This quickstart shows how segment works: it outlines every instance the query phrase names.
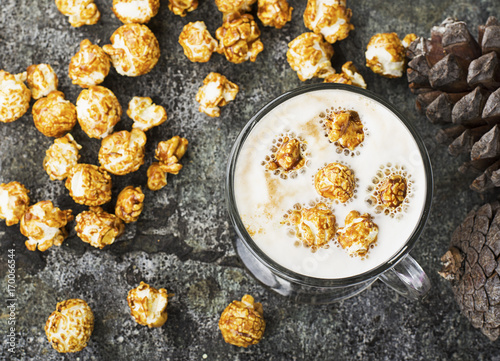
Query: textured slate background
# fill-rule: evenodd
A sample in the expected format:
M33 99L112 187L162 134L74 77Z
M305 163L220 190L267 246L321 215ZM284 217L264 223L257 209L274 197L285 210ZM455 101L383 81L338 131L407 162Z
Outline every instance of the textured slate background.
M316 359L361 360L500 360L500 340L492 343L460 315L449 286L437 274L440 256L446 251L451 232L473 207L495 197L495 193L479 196L468 189L469 179L455 171L463 159L452 158L433 138L437 128L414 110L414 96L408 91L406 78L391 80L376 76L364 66L364 49L370 37L377 32L396 31L401 37L410 32L429 37L430 28L449 15L467 21L472 32L491 15L500 15L500 1L493 0L350 1L355 29L347 39L335 45L334 67L338 69L347 60L353 60L365 77L370 90L385 97L403 111L416 126L426 141L434 168L435 192L432 213L422 238L412 253L429 274L434 287L424 303L403 299L378 281L360 296L333 305L313 306L294 304L266 290L246 274L232 249L231 240L235 235L228 222L223 195L223 184L227 154L240 129L256 110L274 97L302 84L286 62L287 43L306 30L301 19L306 1L289 0L294 8L292 22L281 30L261 27L264 50L254 63L232 64L216 53L206 64L193 64L186 59L177 40L183 25L190 21L204 20L213 35L222 21L213 0L200 0L199 8L184 18L173 15L162 0L161 12L148 24L160 42L162 55L152 72L138 78L122 78L113 69L103 85L115 92L124 109L132 96L149 96L167 109L168 122L148 132L146 163L138 172L122 177L113 177L113 202L103 207L111 212L118 192L128 184L146 186L146 169L152 161L156 143L177 134L188 138L190 147L182 162L185 166L178 176L169 175L167 187L157 192L146 191L145 209L138 222L128 225L125 234L117 243L102 250L95 249L80 241L74 230L74 221L69 225L70 237L61 247L53 247L44 253L27 251L17 226L7 227L0 221L0 359L25 360L203 360L312 360ZM82 89L72 84L67 75L69 60L85 37L103 46L120 23L111 13L111 0L95 0L103 16L97 25L73 29L51 0L0 0L0 68L13 73L24 71L30 64L51 63L59 77L60 88L73 103ZM30 189L32 203L48 199L63 209L70 208L77 214L86 208L74 203L60 181L51 182L42 167L43 154L53 141L35 130L30 112L12 124L0 124L0 182L20 181ZM43 329L46 319L60 300L79 297L87 301L96 315L95 329L88 347L78 354L61 356L48 344ZM239 298L248 292L263 303L267 325L265 336L260 344L243 350L224 343L217 326L220 313L231 300ZM169 319L162 328L150 330L133 322L126 301L127 292L142 280L175 294L168 306ZM203 79L211 71L221 72L241 87L236 100L222 110L222 117L213 119L198 112L194 97ZM15 249L17 282L16 353L7 352L7 249ZM88 138L77 125L71 133L83 147L81 162L97 164L98 140ZM132 122L125 114L115 130L130 129Z

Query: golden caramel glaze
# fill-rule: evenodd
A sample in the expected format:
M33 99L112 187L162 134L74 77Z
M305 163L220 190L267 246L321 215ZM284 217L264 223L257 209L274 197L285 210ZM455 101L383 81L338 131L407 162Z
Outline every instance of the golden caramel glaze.
M111 64L109 56L104 52L102 48L97 45L92 44L91 40L85 39L80 42L80 49L71 59L69 64L68 73L73 83L85 88L98 85L104 81L110 70Z
M188 14L186 13L189 12L196 10L198 6L198 0L167 0L169 1L168 6L169 10L175 14L176 15L180 15L178 16L184 17Z
M302 208L299 210L292 210L287 218L295 228L295 236L305 245L314 251L325 246L334 238L336 231L336 218L331 210L324 203L319 203L311 208Z
M167 119L167 114L165 108L159 105L154 104L150 97L133 97L129 103L128 107L127 114L134 122L132 128L146 131L165 122Z
M0 122L7 123L13 122L25 114L28 109L31 98L31 92L24 83L27 78L27 73L25 72L20 74L14 75L0 69Z
M164 288L157 289L141 281L139 286L133 289L128 292L127 301L132 315L137 323L144 326L148 326L149 328L160 327L167 321L168 316L167 312L168 298L167 290Z
M117 238L123 234L125 226L121 220L121 219L114 215L106 212L100 207L90 207L88 211L82 212L76 216L76 224L75 229L79 238L84 242L89 244L94 247L101 249L108 245L113 244Z
M218 45L217 41L212 36L207 29L205 23L201 20L196 22L191 22L184 26L179 38L179 44L183 47L184 53L191 62L208 62L210 59L213 53L217 51Z
M347 202L354 194L355 180L353 171L347 167L339 163L331 163L318 171L315 176L315 186L316 190L321 196L339 201L343 203Z
M377 185L377 189L382 206L390 208L396 208L400 206L403 202L406 196L407 190L407 180L402 176L397 174L393 174L383 179L381 183Z
M30 200L28 195L29 191L20 183L16 181L0 184L0 219L5 219L6 225L10 226L18 224L28 208Z
M337 231L338 238L337 239L342 248L346 249L349 255L364 256L369 250L370 245L377 241L378 227L373 221L371 216L367 213L362 215L357 211L353 210L346 217L345 222L345 226Z
M101 147L98 154L98 158L101 165L105 170L115 175L123 175L137 171L144 162L145 146L147 139L145 133L141 130L133 128L131 132L125 130L113 133L104 138L101 143Z
M148 188L153 191L159 190L163 188L163 187L167 185L166 171L164 171L161 163L157 162L153 162L150 166L147 171L147 178L148 176L147 184Z
M235 98L239 90L238 85L229 81L226 77L218 73L210 72L203 82L203 86L200 87L196 95L196 99L200 104L199 111L204 113L212 117L216 117L220 116L220 107L226 105Z
M292 15L293 7L289 6L287 0L258 0L258 10L257 15L260 20L264 26L270 26L275 28L280 29L285 26L287 22L291 21Z
M56 91L58 86L58 79L52 67L48 64L39 64L37 65L32 65L27 68L27 83L31 91L32 97L35 99L39 99L48 95L53 91Z
M250 11L252 6L258 0L215 0L215 3L219 11L223 13L225 16L233 14L240 14L245 13Z
M140 187L127 186L119 193L116 204L115 209L115 215L119 218L126 223L136 222L143 209L145 196Z
M332 44L336 42L344 39L348 36L350 31L354 29L354 27L350 22L352 15L352 10L346 7L346 0L340 0L332 1L330 0L308 0L308 2L303 17L305 26L314 32L314 33L323 35L326 41Z
M367 45L366 58L366 66L370 68L375 73L390 78L396 78L402 76L406 60L406 54L404 46L396 33L380 33L373 35Z
M105 170L94 165L86 164L78 164L72 167L65 183L65 187L69 190L71 196L75 202L81 204L89 206L96 206L104 204L111 200L111 195L112 181L110 176Z
M63 137L55 139L53 144L47 150L43 163L43 167L49 176L51 180L64 180L69 174L71 168L75 166L80 158L79 151L82 147L74 139L71 134L68 133Z
M328 114L325 120L325 124L328 131L328 137L331 142L336 142L343 148L347 148L352 151L364 141L364 134L363 125L360 120L358 113L354 111L351 110L347 111L336 111Z
M112 10L116 16L121 22L125 24L136 23L142 23L140 24L148 23L152 17L156 16L159 10L160 4L160 0L113 0Z
M93 0L55 0L55 3L59 11L64 15L68 17L68 20L73 27L79 27L85 25L92 25L97 23L100 18L100 13L98 9Z
M69 101L64 99L65 97L63 93L59 91L53 91L47 96L36 101L33 105L32 110L33 120L36 127L43 135L50 137L61 137L66 133L72 130L77 121L77 111L75 106Z

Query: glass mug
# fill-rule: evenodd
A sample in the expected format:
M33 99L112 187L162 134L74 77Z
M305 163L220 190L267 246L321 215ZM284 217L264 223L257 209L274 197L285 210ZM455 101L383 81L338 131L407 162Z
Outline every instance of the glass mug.
M237 234L234 244L235 250L249 273L264 285L272 290L297 302L317 304L339 301L357 295L378 279L402 295L414 299L422 298L430 290L430 281L421 267L409 254L419 238L430 212L433 186L432 172L429 157L421 137L405 117L387 101L366 90L348 85L323 83L298 88L281 95L266 105L251 118L240 133L229 156L226 177L225 192L230 219ZM391 113L400 120L416 143L425 174L425 193L419 219L403 246L389 259L377 266L362 273L342 278L320 278L309 276L290 270L274 260L259 247L249 234L239 214L235 194L235 170L241 150L248 136L259 122L275 108L299 96L306 94L312 95L325 90L348 92L354 96L366 97Z

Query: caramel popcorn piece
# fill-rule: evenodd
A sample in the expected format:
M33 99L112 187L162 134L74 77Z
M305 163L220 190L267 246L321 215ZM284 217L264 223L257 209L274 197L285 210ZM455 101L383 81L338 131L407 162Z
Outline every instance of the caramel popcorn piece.
M32 110L33 120L36 127L43 135L50 137L60 137L72 130L76 123L77 119L77 109L70 101L66 100L64 94L59 91L53 91L47 96L36 101L33 105Z
M302 208L299 210L293 210L290 214L288 218L295 227L295 234L306 246L311 248L314 251L328 244L328 242L334 238L336 230L336 218L331 210L324 203L319 203L311 208Z
M93 0L55 0L55 3L58 9L63 15L68 16L70 24L74 27L79 27L85 25L92 25L97 23L100 18L100 13L98 9Z
M345 39L354 27L350 22L352 14L351 9L346 8L346 0L308 0L308 1L304 15L304 22L305 26L317 34L322 34L327 42L332 44L338 41Z
M187 14L187 12L190 12L198 8L198 0L168 0L169 2L168 6L169 10L173 12L176 15L180 15L178 16L185 17Z
M145 197L140 187L127 186L122 190L118 196L115 208L115 215L119 218L126 223L136 222L143 209L143 203Z
M384 207L391 208L396 208L400 206L403 202L406 196L407 190L407 182L405 178L400 175L394 174L387 177L378 185L377 189L380 199L381 203Z
M349 77L342 73L335 73L329 75L324 79L324 83L334 83L351 85L353 84L350 78Z
M187 58L192 62L208 62L210 59L213 52L217 51L218 43L211 35L207 29L205 23L202 21L197 21L195 22L191 22L184 26L179 38L179 42L182 47Z
M351 211L346 217L345 222L345 226L337 231L338 241L343 248L352 256L364 256L368 252L370 245L376 242L378 233L378 226L372 221L372 217L367 213L362 215L356 211Z
M29 239L25 243L28 250L33 251L37 249L43 252L54 245L60 246L67 236L67 232L65 228L66 224L73 219L72 210L61 210L53 205L52 201L41 201L29 207L24 214L21 220L20 229L21 233Z
M265 328L265 321L263 317L263 309L261 303L254 303L254 298L248 294L243 296L241 301L234 300L232 303L230 303L222 313L219 322L219 328L226 343L245 348L251 345L256 344L262 339Z
M51 314L46 322L45 329L46 336L52 347L60 353L68 353L81 351L86 347L94 328L94 316L90 308L86 302L80 299L69 299L62 302L57 303L56 310Z
M79 238L84 242L89 244L94 247L101 249L108 245L113 244L117 238L123 234L125 226L118 216L105 212L101 207L90 207L89 211L85 211L77 215L75 229Z
M23 82L27 76L25 72L17 75L13 75L0 69L0 122L7 123L15 121L25 114L29 107L29 103L31 99L31 92Z
M257 56L264 48L263 44L260 39L260 31L252 15L248 14L239 15L239 13L226 17L221 27L216 30L216 37L219 41L219 47L218 52L225 55L226 59L231 62L237 64L247 61L255 62Z
M123 175L137 171L144 162L145 145L147 139L145 134L142 130L136 129L132 129L131 133L125 130L111 134L102 140L101 147L98 156L102 168L111 173L117 175Z
M122 114L122 108L113 92L105 87L99 86L91 86L87 89L83 89L79 95L76 102L77 118L82 130L91 138L103 138L112 133L114 127L120 119Z
M111 64L108 56L101 47L94 45L89 39L84 39L80 44L80 50L71 58L69 66L68 74L71 79L73 84L76 84L84 88L97 85L102 83L109 72Z
M0 219L5 219L7 227L19 223L19 222L26 211L29 205L30 200L28 195L29 191L19 182L13 181L14 182L0 184Z
M337 200L343 203L347 202L354 194L355 182L353 171L347 167L339 163L331 163L318 171L315 176L315 186L317 193L324 197Z
M219 107L227 105L230 101L234 100L239 90L238 85L229 81L226 77L218 73L210 72L204 80L203 85L199 90L196 96L196 100L200 103L199 111L204 113L212 117L216 117L220 116L220 109Z
M326 77L324 81L326 83L338 83L343 84L354 85L366 89L367 85L362 75L358 72L357 68L353 65L352 61L347 61L342 67L342 72L335 74L331 74Z
M153 162L150 166L147 171L147 175L148 179L147 184L148 188L153 191L159 190L168 184L167 183L166 173L163 169L163 166L158 162Z
M122 22L126 24L133 23L147 23L152 17L156 16L159 10L160 4L160 0L113 0L112 10L118 19Z
M139 286L133 289L128 292L127 301L131 311L131 314L137 323L150 328L155 327L160 327L167 321L168 315L166 310L169 296L165 288L156 289L141 281Z
M293 8L288 4L287 0L258 0L258 17L261 21L264 26L270 26L275 28L280 29L285 26L286 23L291 20Z
M32 65L27 68L27 82L31 92L33 99L39 99L48 95L53 91L56 91L58 86L58 79L52 67L48 64L40 64L36 65Z
M401 42L405 49L407 49L411 43L417 39L417 38L416 34L412 33L410 33L405 36Z
M226 16L232 14L239 14L251 11L251 6L258 0L215 0L216 5L219 11L223 13L225 17Z
M147 73L151 71L158 61L160 57L160 49L158 41L153 33L147 26L139 24L127 24L118 28L112 35L110 39L112 44L103 46L104 52L108 54L114 67L119 74L131 77L139 76Z
M364 134L363 125L360 120L358 113L351 110L349 111L336 111L328 114L325 120L325 124L328 131L328 137L331 142L337 142L340 147L347 148L352 151L360 144L364 141Z
M295 170L299 169L303 167L305 163L305 159L301 153L301 144L299 140L295 138L284 137L282 144L278 150L275 155L275 159L271 161L268 165L268 169L273 170L277 169L280 167L286 171Z
M287 60L293 70L296 71L298 76L301 81L305 81L314 77L324 78L333 73L335 73L330 60L334 53L332 45L324 41L321 35L319 35L312 33L303 33L293 40L288 45L289 49L287 52Z
M165 108L161 106L157 105L153 103L151 98L147 97L133 97L129 104L127 114L134 122L131 128L135 128L144 131L144 132L150 129L163 123L167 120L167 114Z
M81 204L89 206L96 206L104 204L111 200L111 195L112 181L110 176L105 170L89 164L78 164L72 167L65 183L65 187L69 190L71 196L75 202Z
M43 167L49 176L51 180L63 180L68 177L70 170L77 164L79 157L80 159L79 151L82 147L76 142L69 132L64 137L55 139L53 143L46 152L46 155L43 162Z
M368 43L365 55L366 57L366 66L368 67L374 72L389 78L397 78L402 76L405 65L405 49L396 33L381 33L373 36Z

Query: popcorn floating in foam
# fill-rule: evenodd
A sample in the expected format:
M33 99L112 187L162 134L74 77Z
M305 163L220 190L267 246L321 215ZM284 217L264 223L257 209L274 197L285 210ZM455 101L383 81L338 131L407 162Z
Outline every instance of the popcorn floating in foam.
M373 221L371 216L366 213L362 215L357 211L353 210L346 216L345 223L345 227L339 228L337 232L339 244L352 256L364 256L369 250L370 245L371 245L377 241L378 231L378 226Z
M52 67L48 64L40 64L36 65L32 65L27 68L27 82L31 92L33 99L39 99L48 95L53 91L56 91L58 86L58 79Z
M270 160L267 165L267 169L271 170L275 170L279 168L283 169L285 171L297 170L301 168L305 165L306 161L305 157L302 153L302 148L305 148L305 143L301 143L300 139L294 138L290 139L287 135L281 139L281 144L275 154L274 159Z
M126 24L133 23L147 23L152 17L156 16L159 10L160 4L160 0L113 0L112 10L118 19L122 22Z
M346 148L352 151L361 144L364 140L365 135L364 134L363 125L360 120L358 113L354 111L351 110L347 111L334 111L329 113L325 119L325 123L328 133L328 137L330 141L337 144L342 148Z
M185 25L179 37L179 44L183 47L184 53L189 60L193 62L205 62L209 61L213 52L217 51L218 45L217 41L213 38L207 29L205 23L201 20L196 22L191 22Z
M71 58L69 66L68 74L74 84L80 85L83 88L98 85L103 82L106 76L108 75L111 65L109 56L104 52L102 48L93 44L89 39L83 39L80 44L80 50Z
M350 22L352 15L351 9L347 8L345 0L308 0L308 2L303 16L305 26L314 32L314 33L323 35L326 41L332 44L347 37L350 31L354 29L354 27Z
M55 3L59 11L64 15L68 17L68 20L73 27L79 27L85 25L92 25L97 23L100 18L100 13L98 9L93 0L55 0Z
M0 69L0 122L7 123L15 121L25 114L29 107L29 103L31 99L31 92L23 82L26 80L27 76L26 72L20 74L14 75Z
M137 323L150 328L155 327L160 327L167 321L168 315L166 310L169 296L164 288L157 289L141 281L139 286L133 289L128 292L127 301L132 315Z
M405 66L406 57L405 52L405 48L396 33L381 33L373 36L368 43L365 55L366 57L366 66L368 67L374 72L389 78L397 78L402 76Z
M224 76L218 73L210 72L204 80L203 85L199 90L196 96L196 100L200 103L199 111L204 113L212 117L216 117L220 116L220 107L226 105L235 98L239 90L239 86L231 82Z
M315 186L317 193L326 198L337 200L344 203L353 197L356 183L353 171L346 166L339 163L331 163L318 171L315 176Z
M18 223L28 208L30 200L28 195L29 191L19 182L14 181L12 182L0 184L0 219L5 219L6 225L11 226Z

